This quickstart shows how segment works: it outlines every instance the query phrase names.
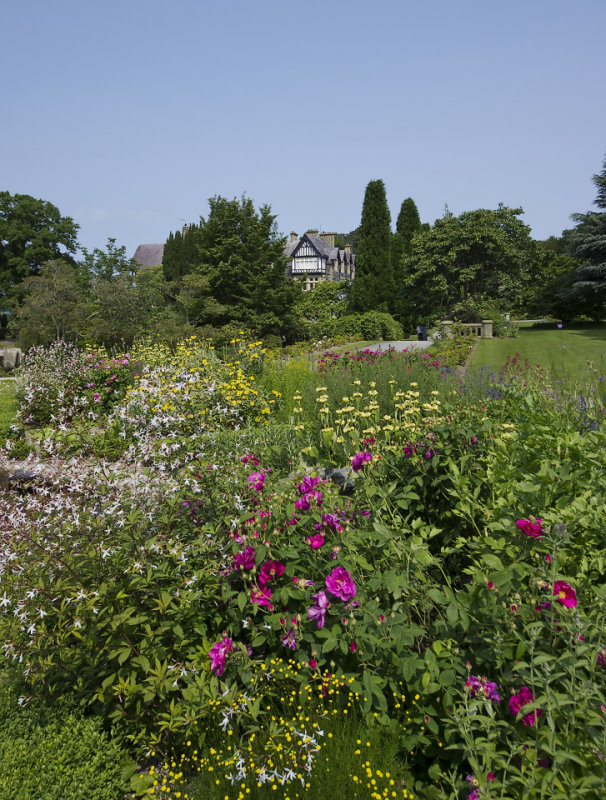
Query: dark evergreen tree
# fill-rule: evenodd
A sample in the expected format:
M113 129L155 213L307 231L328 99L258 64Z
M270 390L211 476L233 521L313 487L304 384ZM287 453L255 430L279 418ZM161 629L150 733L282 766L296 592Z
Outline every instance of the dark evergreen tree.
M591 211L584 214L573 214L571 218L577 222L576 228L564 232L564 239L569 253L583 262L570 273L567 286L560 290L559 297L575 305L580 313L585 313L597 319L601 318L606 310L606 158L601 173L593 176L593 181L597 188L597 196L594 204L605 211Z
M198 321L218 327L228 324L242 325L257 332L260 336L271 334L288 338L294 320L293 307L301 286L286 278L285 240L278 235L275 216L268 205L262 205L257 212L251 199L245 197L231 200L217 196L209 199L210 211L207 220L201 219L198 248L200 266L195 270L208 278L208 291L215 304L205 303L207 318Z
M171 232L165 244L163 254L162 267L165 279L170 282L178 281L186 275L191 274L199 263L198 242L200 229L198 225L192 224L184 227L183 231Z
M414 235L422 230L422 226L417 206L412 198L408 198L403 201L397 220L396 230L392 238L391 261L394 280L394 293L391 308L392 314L402 322L406 314L406 306L404 284L405 275L402 262L403 256L409 252L411 242Z
M363 205L359 241L356 257L356 273L350 296L350 310L360 312L375 310L389 312L393 296L393 274L391 260L391 219L386 197L385 186L383 180L373 180L367 185Z

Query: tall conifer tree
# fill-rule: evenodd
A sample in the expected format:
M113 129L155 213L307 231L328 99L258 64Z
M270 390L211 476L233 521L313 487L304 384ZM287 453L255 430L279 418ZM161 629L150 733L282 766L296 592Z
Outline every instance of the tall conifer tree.
M387 203L385 186L383 180L372 180L366 187L361 219L360 236L356 259L356 274L352 287L350 298L350 306L353 311L363 312L373 310L388 311L393 293L393 275L391 261L391 218Z

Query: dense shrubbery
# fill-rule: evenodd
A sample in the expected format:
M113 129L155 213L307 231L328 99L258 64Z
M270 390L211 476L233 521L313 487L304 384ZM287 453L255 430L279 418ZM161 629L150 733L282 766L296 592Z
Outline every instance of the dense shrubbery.
M27 800L37 798L48 800L120 800L125 778L134 771L134 766L116 743L112 742L101 729L99 720L83 718L73 706L63 709L48 705L42 697L19 697L11 684L3 683L0 687L0 795L4 800ZM0 679L6 681L7 675Z
M261 350L233 339L228 363L192 340L172 356L153 348L139 378L106 417L126 445L111 474L87 461L66 470L57 458L48 460L44 480L25 495L13 486L3 499L1 627L5 658L23 665L29 681L48 687L55 696L75 697L109 722L115 734L142 758L149 748L184 757L151 770L168 789L185 781L174 776L201 760L203 775L195 797L263 797L268 784L292 798L304 782L318 792L331 787L323 759L333 752L317 731L327 711L321 703L347 687L339 713L351 713L354 727L340 739L345 752L355 738L390 730L399 751L395 777L383 783L384 762L369 760L363 775L331 790L352 797L496 798L601 797L604 793L606 674L605 506L601 493L606 471L606 434L600 405L556 394L540 374L513 363L500 375L457 378L438 355L420 354L325 354L315 371L307 360L263 367ZM75 421L68 430L44 436L47 453L63 445ZM156 793L149 767L134 786ZM85 404L79 438L98 435L88 430ZM144 478L134 468L143 461L148 467Z

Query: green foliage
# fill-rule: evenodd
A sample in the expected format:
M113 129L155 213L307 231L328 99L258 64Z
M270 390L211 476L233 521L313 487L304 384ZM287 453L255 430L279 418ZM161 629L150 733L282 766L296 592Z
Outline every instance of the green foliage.
M16 311L16 324L21 345L25 349L35 345L46 345L52 341L61 339L78 341L84 330L87 321L94 312L93 307L79 283L77 267L63 260L52 260L43 264L36 276L27 277L21 284L22 302Z
M120 800L123 796L125 780L134 769L116 743L112 742L102 730L99 720L83 718L74 707L65 708L49 704L40 696L18 696L14 686L4 683L0 688L0 758L2 765L0 772L0 795L5 800L66 800Z
M289 337L292 324L292 309L300 288L296 282L288 281L285 275L286 263L283 239L278 236L275 218L267 204L256 210L251 199L245 197L231 200L217 196L209 199L210 210L207 220L202 219L198 240L199 266L195 270L208 279L208 293L215 303L207 305L197 320L199 324L210 324L217 328L229 323L255 330L260 337L267 333L275 333Z
M396 341L404 339L401 325L388 313L375 311L369 311L364 313L346 315L335 321L332 327L330 335L347 337L348 341L363 340L375 340Z
M465 213L457 217L450 215L438 220L430 231L424 231L413 240L409 254L404 259L405 282L408 302L418 314L446 320L453 306L475 296L486 298L510 308L523 306L527 294L532 289L536 271L540 262L538 246L530 237L530 230L518 217L522 210L501 206L495 211L481 209Z
M116 247L116 239L109 237L105 251L95 247L91 253L86 248L81 247L83 258L79 264L79 268L85 277L89 279L94 278L108 280L135 270L135 261L126 257L126 246Z
M198 245L200 226L195 224L190 224L181 231L170 233L164 247L162 265L163 273L166 280L170 282L179 280L193 271L199 262Z
M357 312L374 311L388 312L393 295L393 278L391 260L391 219L386 197L385 186L383 180L373 180L367 185L363 204L359 243L356 258L356 272L350 295L350 309Z
M25 278L39 274L41 267L46 261L59 259L75 253L77 245L76 237L79 226L69 217L61 216L59 209L49 202L26 195L17 194L13 195L3 190L0 194L0 297L4 296L16 287Z

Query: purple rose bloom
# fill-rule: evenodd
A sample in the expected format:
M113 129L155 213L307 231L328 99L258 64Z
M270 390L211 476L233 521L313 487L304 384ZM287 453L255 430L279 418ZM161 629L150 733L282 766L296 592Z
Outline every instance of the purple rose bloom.
M301 495L304 495L312 491L319 482L319 478L315 477L307 476L298 487L298 490Z
M518 693L515 694L510 698L509 703L510 710L513 715L517 715L522 707L534 701L534 696L528 687L523 686ZM523 724L526 726L534 726L535 723L542 714L542 709L538 708L535 711L525 715L522 719Z
M252 546L248 546L241 552L236 554L234 558L234 565L237 570L251 570L255 565L255 551Z
M357 592L356 586L349 572L342 567L336 567L326 578L326 587L331 594L345 602L349 601Z
M226 654L233 652L233 644L231 639L225 636L222 641L214 643L209 652L209 657L211 661L211 671L216 672L217 676L220 676L224 670L225 664Z

